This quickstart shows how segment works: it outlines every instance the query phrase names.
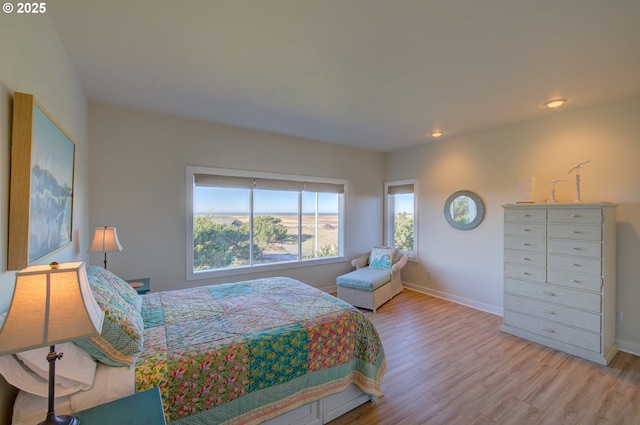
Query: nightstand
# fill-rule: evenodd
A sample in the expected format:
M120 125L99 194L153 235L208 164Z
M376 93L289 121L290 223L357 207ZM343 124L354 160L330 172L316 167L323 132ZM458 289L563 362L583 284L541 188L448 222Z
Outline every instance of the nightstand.
M101 405L90 408L73 414L79 419L81 425L110 425L114 424L123 425L166 425L166 420L164 414L161 397L158 386L154 388L141 392Z
M145 294L149 292L150 292L150 278L139 278L141 279L137 279L125 280L140 294Z

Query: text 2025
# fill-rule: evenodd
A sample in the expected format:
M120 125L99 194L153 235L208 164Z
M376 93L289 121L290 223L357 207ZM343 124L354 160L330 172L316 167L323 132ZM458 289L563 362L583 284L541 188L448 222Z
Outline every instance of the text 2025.
M31 3L16 3L16 13L21 14L41 14L46 13L46 2L33 2Z

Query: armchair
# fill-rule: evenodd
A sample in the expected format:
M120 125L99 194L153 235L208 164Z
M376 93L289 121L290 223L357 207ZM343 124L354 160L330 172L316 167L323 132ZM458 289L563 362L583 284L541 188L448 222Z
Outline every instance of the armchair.
M407 261L407 256L396 249L386 248L377 248L352 260L351 264L356 270L338 277L336 283L338 290L338 298L348 302L354 306L369 309L375 313L380 306L402 291L401 271ZM377 263L378 256L383 259L386 254L388 263ZM371 265L372 254L376 257Z

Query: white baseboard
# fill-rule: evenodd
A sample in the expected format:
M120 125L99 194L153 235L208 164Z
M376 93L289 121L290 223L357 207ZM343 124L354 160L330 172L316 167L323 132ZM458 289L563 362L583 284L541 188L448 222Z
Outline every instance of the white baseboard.
M616 341L619 347L619 350L624 352L638 356L640 356L640 344L637 344L626 341L618 340Z
M403 286L408 289L450 301L459 304L500 316L503 316L503 309L499 307L483 303L473 300L439 291L422 287L408 283L403 282Z
M404 282L403 283L404 288L439 298L476 309L500 316L503 316L503 308L491 305L490 305L466 298L431 289ZM616 340L619 347L619 350L633 355L640 356L640 344L621 340ZM337 287L333 285L320 289L326 292L334 294L337 292Z
M429 295L473 308L493 314L503 316L503 309L499 307L489 305L465 298L442 292L422 287L405 282L403 282L404 288ZM620 340L616 340L620 351L635 355L640 357L640 344Z
M328 286L329 287L317 288L324 292L331 294L336 294L337 292L337 287L334 283L334 285Z

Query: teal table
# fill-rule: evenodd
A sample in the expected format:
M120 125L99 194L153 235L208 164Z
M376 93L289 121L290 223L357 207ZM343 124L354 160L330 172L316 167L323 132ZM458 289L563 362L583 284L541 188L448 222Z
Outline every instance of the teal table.
M141 392L101 405L75 413L74 414L80 421L80 425L162 425L166 424L159 388L155 387L154 388Z
M149 292L150 292L150 278L146 277L148 278L143 278L137 279L125 280L140 294L145 294Z

